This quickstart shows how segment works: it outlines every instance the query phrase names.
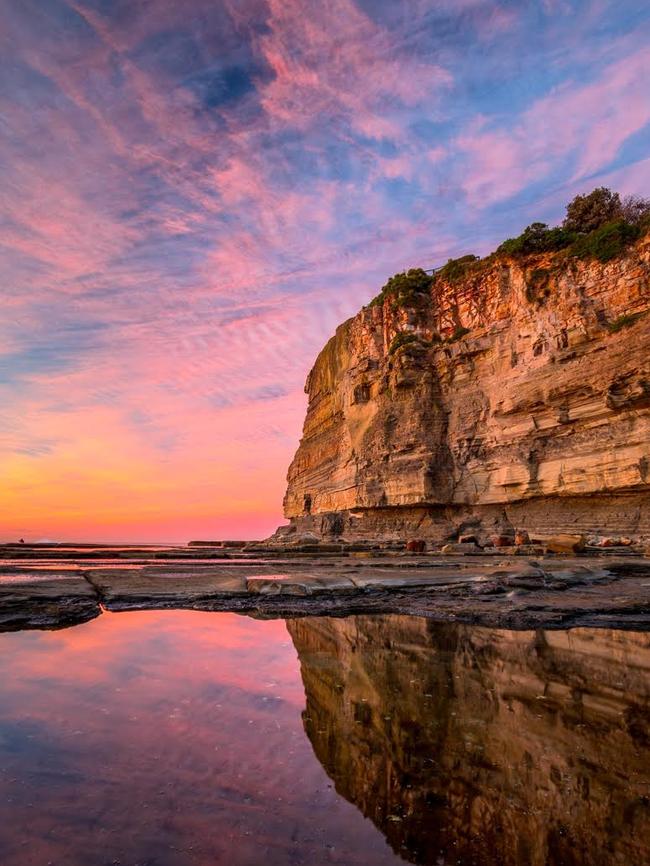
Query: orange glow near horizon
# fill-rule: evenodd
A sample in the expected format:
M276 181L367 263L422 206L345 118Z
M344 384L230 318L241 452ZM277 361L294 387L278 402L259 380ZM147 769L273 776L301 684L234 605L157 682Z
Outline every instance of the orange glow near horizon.
M469 252L483 256L536 220L557 225L572 197L604 184L624 195L650 196L650 106L645 85L650 76L650 13L636 0L523 3L482 0L395 3L388 0L197 0L136 3L89 0L28 0L3 4L3 51L0 57L0 227L0 539L181 542L196 538L264 538L281 523L286 472L299 441L305 407L303 384L317 354L339 325L378 293L389 275L413 267L431 268Z
M184 431L188 447L161 454L121 426L114 413L102 409L85 418L68 414L50 419L50 430L56 423L66 427L66 444L45 460L23 454L8 455L0 464L3 483L0 493L0 540L106 541L183 543L193 539L262 538L271 533L282 521L282 500L285 483L281 467L288 464L295 446L288 432L293 425L298 430L305 400L300 394L295 400L285 399L281 417L288 430L270 426L263 410L222 413L220 429L212 429L210 417L188 419ZM252 435L239 435L239 426Z

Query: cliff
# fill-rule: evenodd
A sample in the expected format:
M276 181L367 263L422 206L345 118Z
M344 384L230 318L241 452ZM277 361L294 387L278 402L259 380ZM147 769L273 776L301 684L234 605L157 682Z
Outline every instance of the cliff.
M395 851L408 862L544 866L551 863L575 866L643 863L647 861L650 824L646 783L641 768L648 744L650 642L647 635L602 629L555 632L509 632L450 624L434 624L418 618L361 616L344 619L299 619L287 623L299 656L306 697L304 726L315 752L339 792L380 828Z
M468 530L485 535L521 528L541 535L569 529L650 537L650 249L648 234L610 261L585 260L559 252L516 257L496 255L461 268L460 273L436 275L426 294L397 299L389 294L344 323L320 353L305 383L309 400L301 444L290 467L284 505L291 532L312 531L324 537L402 539L412 534L439 542Z

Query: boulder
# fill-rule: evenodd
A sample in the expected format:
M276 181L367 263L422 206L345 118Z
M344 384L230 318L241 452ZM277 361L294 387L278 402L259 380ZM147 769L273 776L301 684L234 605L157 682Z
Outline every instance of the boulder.
M581 535L559 534L545 539L544 544L548 552L560 554L571 555L579 552L585 548L585 537Z
M443 546L440 553L447 555L452 554L465 554L480 553L481 549L474 543L449 543Z
M314 533L308 532L293 535L287 543L292 545L317 544L320 542L321 538Z
M425 540L421 539L410 539L406 545L406 550L413 553L425 553L427 545Z
M473 543L474 544L478 544L478 540L475 534L464 534L459 536L458 543L465 544Z
M530 538L529 533L525 530L518 530L515 535L515 546L528 545L530 542Z
M618 539L610 537L600 538L599 546L604 548L615 547L620 545L620 541Z
M513 542L513 537L505 535L495 535L490 538L493 546L499 548L512 546Z

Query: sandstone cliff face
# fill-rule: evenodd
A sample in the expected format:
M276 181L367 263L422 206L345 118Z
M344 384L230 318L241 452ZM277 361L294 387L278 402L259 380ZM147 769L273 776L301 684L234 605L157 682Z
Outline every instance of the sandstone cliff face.
M301 444L289 470L284 514L298 527L353 538L418 531L422 536L442 539L464 524L480 521L486 531L513 524L539 533L573 528L650 536L650 267L650 236L646 236L619 258L605 264L568 258L561 253L516 259L494 258L454 283L436 278L426 303L394 310L389 301L365 308L342 325L321 352L307 380L308 408ZM395 349L395 335L406 332L417 338Z
M436 625L413 617L359 617L344 619L301 619L287 622L299 656L306 695L304 726L316 753L338 790L381 829L396 852L407 860L422 864L461 863L470 866L577 866L645 863L650 855L650 819L646 772L650 739L650 639L646 634L583 628L568 632L509 632L456 625Z

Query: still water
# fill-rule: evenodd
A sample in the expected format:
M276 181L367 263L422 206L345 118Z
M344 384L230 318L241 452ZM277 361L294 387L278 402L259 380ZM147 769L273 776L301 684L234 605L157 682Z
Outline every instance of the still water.
M215 866L419 863L440 866L593 866L650 863L650 635L617 631L517 632L438 624L412 617L362 617L261 621L232 614L167 611L109 614L65 631L0 634L0 865L5 866Z

